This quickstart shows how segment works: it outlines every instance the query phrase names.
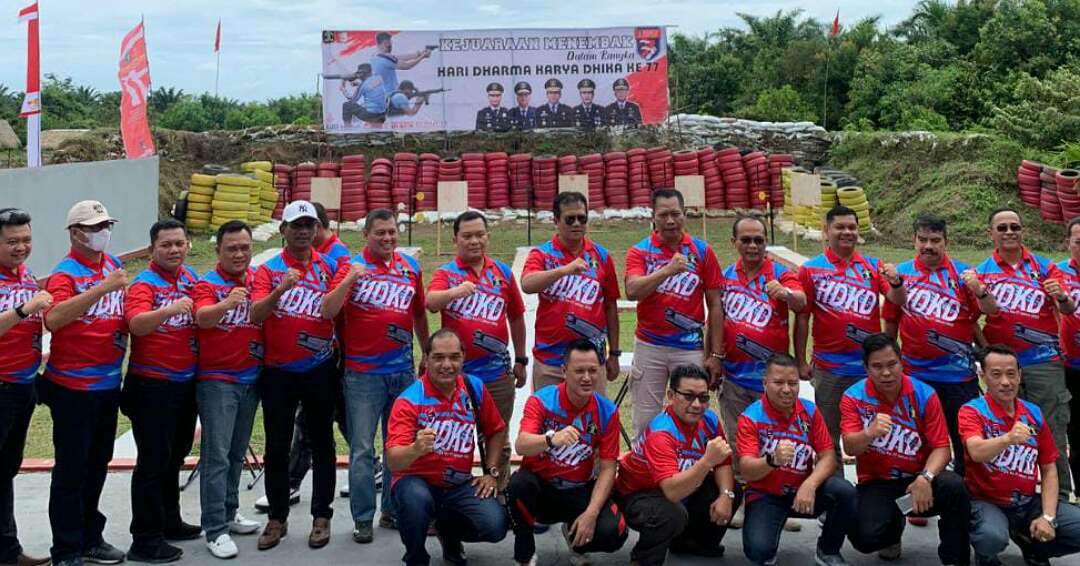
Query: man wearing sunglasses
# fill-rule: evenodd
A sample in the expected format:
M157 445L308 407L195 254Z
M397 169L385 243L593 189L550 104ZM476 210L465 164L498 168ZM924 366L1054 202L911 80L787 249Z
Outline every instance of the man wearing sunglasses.
M575 340L586 339L593 343L601 354L606 352L605 370L607 382L616 379L619 372L619 328L617 306L619 290L616 272L610 252L587 237L588 210L585 196L576 192L563 192L555 198L553 210L557 231L552 240L530 251L522 273L521 286L524 293L539 293L539 304L536 317L534 357L532 380L534 392L563 380L563 362L566 345ZM606 389L605 382L593 384L602 396Z
M1061 317L1060 326L1060 336L1066 374L1066 384L1070 392L1070 422L1068 428L1069 443L1071 447L1071 470L1073 478L1080 477L1080 338L1080 313L1075 311L1070 315ZM1075 302L1080 295L1080 228L1080 218L1074 218L1069 222L1066 232L1070 257L1058 263L1058 267L1065 274L1063 282Z
M20 209L8 208L0 211L0 349L4 354L0 359L0 487L0 566L35 566L49 563L49 558L36 558L25 555L18 539L14 511L14 479L21 466L28 428L37 400L35 381L41 361L42 311L51 305L53 297L46 291L41 291L26 262L32 251L31 216Z
M995 297L997 309L988 312L983 330L983 344L1005 344L1015 352L1024 378L1019 392L1022 398L1035 404L1041 409L1057 446L1066 447L1070 396L1065 383L1064 367L1061 359L1057 317L1073 315L1078 305L1068 293L1064 283L1067 277L1050 259L1031 253L1023 244L1023 225L1018 213L1011 209L998 209L990 214L988 234L994 245L994 253L974 269L986 292ZM1071 490L1071 474L1065 451L1061 449L1057 461L1060 494L1066 498Z
M698 365L681 365L672 369L666 396L669 404L663 412L655 417L635 440L631 450L621 458L616 484L620 506L630 527L639 532L639 540L631 552L631 561L642 566L663 565L669 549L673 552L715 558L723 555L724 549L720 542L727 530L727 525L741 501L741 494L737 492L731 462L732 450L725 437L718 417L709 407L709 374Z
M48 279L46 290L52 294L55 303L45 311L44 326L52 332L50 356L39 391L52 416L55 459L50 490L49 513L53 536L52 561L59 566L73 566L87 562L114 564L124 560L125 554L104 540L102 535L106 520L98 506L115 440L120 393L122 366L128 343L128 328L124 318L124 298L128 277L119 258L105 252L111 239L111 228L116 221L99 201L80 201L68 211L67 221L71 250L58 264Z

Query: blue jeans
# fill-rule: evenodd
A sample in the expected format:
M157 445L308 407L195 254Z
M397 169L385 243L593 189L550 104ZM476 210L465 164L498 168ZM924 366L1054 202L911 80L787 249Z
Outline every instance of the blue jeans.
M744 552L747 558L755 564L762 564L775 557L784 523L788 517L812 518L827 512L826 522L816 545L823 554L832 555L839 553L850 525L854 524L857 508L857 491L848 481L832 475L817 489L813 513L808 516L795 513L791 508L796 494L780 496L751 491L746 494L744 506L745 519L742 531Z
M385 447L387 435L386 429L390 410L396 398L416 380L412 372L384 375L364 374L347 369L344 379L344 397L350 440L349 484L351 513L354 521L372 521L375 510L374 441L377 426L381 423L383 446ZM383 487L380 507L383 513L393 515L394 507L389 494L391 475L383 449Z
M441 488L430 486L422 477L410 475L399 478L392 488L392 496L395 502L397 524L399 533L406 550L403 560L407 566L427 566L431 561L425 547L428 528L433 518L445 548L454 548L462 542L482 542L497 543L505 538L508 527L507 513L495 498L478 499L470 482L456 487Z
M1030 522L1043 515L1041 500L1037 496L1025 505L1002 507L988 501L972 500L971 531L971 543L977 557L985 561L989 561L1005 550L1011 537L1016 541L1025 557L1046 559L1080 553L1080 508L1060 500L1057 506L1055 538L1048 542L1034 542L1030 540Z
M217 380L199 381L196 386L196 397L202 429L199 469L200 473L200 485L201 523L208 541L212 541L222 534L228 532L228 523L233 520L239 506L238 495L239 483L259 400L255 384L244 385Z

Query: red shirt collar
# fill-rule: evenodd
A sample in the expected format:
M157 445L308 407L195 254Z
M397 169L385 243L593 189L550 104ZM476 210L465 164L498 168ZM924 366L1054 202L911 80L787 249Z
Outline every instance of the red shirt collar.
M425 372L421 377L422 382L426 396L440 398L452 403L453 399L446 396L432 383L429 375ZM459 374L456 379L455 388L455 393L460 390L464 390L464 380L463 376Z
M587 236L583 237L581 250L578 254L574 254L562 243L557 234L552 237L552 243L554 248L568 256L577 258L581 256L588 251L592 251L593 244L592 243Z
M182 264L180 265L175 273L170 273L156 264L153 260L149 264L149 269L169 283L175 285L184 273L187 267Z
M335 243L340 243L340 240L336 234L332 233L321 245L315 247L316 251L317 251L321 254L325 254L329 252Z
M693 425L685 423L680 419L674 411L672 405L668 405L664 410L668 414L675 425L686 438L692 437L697 425Z
M910 377L902 373L901 380L901 389L897 398L893 403L894 405L913 393L914 387ZM867 377L865 385L865 390L867 394L877 400L879 405L883 405L885 399L878 392L871 378Z
M79 263L84 266L99 272L103 270L103 268L108 261L108 255L104 251L101 255L101 260L99 263L95 263L78 252L72 247L69 252L68 257L72 258Z
M757 277L764 276L766 277L766 281L770 280L774 271L772 261L766 256L762 261L759 269L757 273ZM746 284L748 280L742 259L740 258L735 261L735 269L741 283Z
M653 231L651 235L651 243L654 247L665 250L669 250L668 249L662 239L656 231ZM681 246L688 246L692 244L692 238L688 233L684 231L681 239L678 245Z
M484 258L484 262L479 272L473 270L472 267L463 261L460 256L455 256L455 264L461 269L478 277L481 277L484 271L495 267L494 261L489 257L485 255Z
M368 246L365 246L362 251L363 259L368 263L374 265L381 270L394 271L394 266L398 260L398 253L396 250L392 251L389 261L385 262L380 258L373 254Z
M844 260L834 253L830 248L826 246L824 252L825 255L829 262L836 266L838 271L845 271L849 267L856 264L861 264L870 272L870 267L868 263L858 250L854 250L850 260Z
M800 398L797 397L790 417L785 416L782 412L774 407L771 403L766 394L762 394L761 401L766 414L774 421L782 423L790 423L795 417L807 414Z
M0 274L4 275L17 280L22 280L26 274L27 268L25 262L17 265L14 269L10 269L0 264Z
M1023 409L1023 405L1018 399L1014 399L1015 408L1013 416L1009 416L1005 408L998 404L993 398L989 392L984 393L984 397L992 414L1006 422L1013 422L1021 416Z
M565 410L569 416L574 417L579 414L589 411L596 403L595 399L595 395L591 396L586 405L579 409L571 401L567 392L567 387L565 381L564 381L557 385L560 404Z
M244 271L243 275L239 278L231 275L223 269L219 262L215 266L215 271L221 276L223 280L232 281L241 286L246 286L248 276L252 270L250 266Z
M321 254L314 248L312 249L311 256L308 263L303 263L297 258L291 255L286 247L280 252L287 267L296 269L304 273L305 273L311 269L313 265L321 260Z
M1021 270L1024 270L1026 275L1026 266L1030 265L1035 278L1038 279L1038 265L1034 258L1026 246L1021 246L1021 259L1020 264ZM994 260L1005 272L1010 274L1015 273L1015 267L1002 259L997 249L994 249L992 256Z
M951 273L955 271L955 269L950 257L946 254L942 258L941 262L936 270L932 270L923 263L918 255L914 257L914 267L920 272L926 274L930 274L943 269L947 269Z

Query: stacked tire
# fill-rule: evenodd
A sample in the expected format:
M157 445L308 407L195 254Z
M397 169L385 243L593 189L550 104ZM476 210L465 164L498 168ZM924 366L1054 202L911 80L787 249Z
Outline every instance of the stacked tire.
M1042 188L1042 182L1040 178L1043 166L1042 164L1027 160L1023 160L1018 170L1017 181L1021 200L1027 205L1034 208L1039 208Z
M485 155L487 198L487 208L496 209L509 208L511 204L510 198L509 163L509 155L503 152L490 152Z
M487 208L486 166L483 153L464 153L461 155L464 178L468 187L468 205L470 208L481 209Z
M723 180L725 204L727 209L745 209L750 208L750 201L749 186L743 166L743 160L737 147L726 147L715 152L715 162Z
M579 174L579 160L577 156L573 155L566 155L558 158L558 175L575 175Z
M769 201L769 172L767 159L763 152L757 151L743 155L743 166L746 173L749 186L750 206L756 209L765 209Z
M532 162L533 184L533 208L537 210L550 210L558 190L558 165L557 158L549 155L533 157Z
M342 182L341 197L341 218L346 221L356 221L367 215L367 201L365 176L367 159L365 155L356 154L344 156L341 161L340 173Z
M589 209L597 209L597 203L603 204L608 200L605 192L607 189L605 185L605 163L603 155L598 153L594 153L583 155L578 161L579 173L588 176L588 205Z
M292 191L290 195L289 202L300 200L310 201L311 197L311 181L315 176L317 167L314 163L308 162L298 164L294 169L293 174Z
M391 194L393 210L397 212L408 212L416 209L413 200L415 196L417 178L419 173L419 158L417 154L409 152L399 152L394 155L392 177L393 177Z
M419 176L417 180L416 196L417 200L415 209L423 211L433 210L437 209L437 184L439 180L440 157L436 154L430 153L424 153L419 156Z
M1077 190L1077 186L1080 181L1080 171L1072 169L1065 169L1057 172L1055 176L1057 188L1057 193L1062 212L1063 220L1067 222L1080 215L1080 195Z
M1059 170L1049 166L1044 166L1040 177L1042 184L1042 189L1040 203L1040 215L1043 220L1057 224L1064 224L1064 217L1060 201L1058 195L1058 189L1056 177Z
M366 201L368 212L379 208L392 209L392 164L390 160L385 158L377 158L372 161L370 174L366 188Z
M599 210L604 208L625 209L629 208L629 164L628 157L625 152L616 151L603 154L604 162L604 184L603 199L599 200L592 208Z
M839 204L855 211L857 216L859 227L859 233L864 236L870 233L871 227L868 202L865 193L861 187L853 186L849 186L836 189L836 193ZM823 185L823 209L825 205L824 196L824 182Z
M186 215L185 222L188 229L194 232L206 232L210 227L212 212L212 202L216 187L216 179L213 175L193 174L190 180L190 186L188 190Z
M626 151L628 166L628 186L629 204L633 207L648 207L651 203L651 183L647 158L647 151L643 148L634 148Z
M785 194L782 183L782 173L783 169L793 167L794 163L793 156L789 154L773 154L768 156L770 201L772 208L777 209L783 208L785 203Z
M272 213L272 218L280 220L284 207L290 196L291 192L292 167L284 164L274 164L273 171L275 178L274 188L278 194L276 205Z
M700 175L700 166L697 152L693 150L680 150L673 153L673 167L675 176Z
M660 188L674 188L674 182L673 153L665 147L655 147L648 150L646 157L649 168L650 182L653 190Z
M327 179L340 177L340 166L338 163L328 161L319 163L317 167L316 176L320 178L327 178ZM330 218L339 218L339 211L336 209L333 210L327 209L327 213Z
M704 179L704 184L706 208L712 210L720 210L726 207L724 200L723 183L719 169L716 164L715 155L713 148L707 146L697 150L697 158L699 165L699 170Z
M252 195L258 200L258 181L245 176L233 174L218 174L216 178L216 187L211 205L212 213L210 224L210 229L215 230L223 224L231 220L239 220L250 222L249 217Z
M254 175L260 184L259 191L259 224L269 222L272 218L273 212L277 205L279 196L275 187L275 176L272 172L259 169L254 171Z
M532 155L528 153L510 155L509 160L510 188L510 196L511 206L515 209L527 209L530 204L530 194L533 190L532 169Z
M807 226L814 227L821 226L828 211L840 204L838 196L838 187L835 182L830 179L823 178L820 182L821 192L821 204L814 208L814 215L813 222Z

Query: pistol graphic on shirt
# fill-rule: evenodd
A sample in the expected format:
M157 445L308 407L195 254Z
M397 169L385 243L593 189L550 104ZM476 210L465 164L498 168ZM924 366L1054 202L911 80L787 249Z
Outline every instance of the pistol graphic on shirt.
M1052 334L1028 328L1020 324L1014 324L1014 332L1017 338L1034 345L1052 345L1056 346L1058 342L1058 337Z
M737 348L745 353L756 361L766 361L774 355L773 351L767 347L741 334L736 336L735 342Z
M852 323L848 323L845 330L845 334L847 338L861 345L869 336L873 335L873 333L859 328Z
M604 331L598 326L571 313L565 314L565 323L568 328L580 336L591 341L603 340L605 336Z
M927 330L927 337L928 343L947 353L960 356L969 357L973 355L973 349L972 345L956 339L946 336L935 330Z
M704 325L691 317L677 311L670 307L665 309L664 320L683 331L688 332L700 331Z
M387 337L393 341L403 345L410 345L412 336L410 331L395 324L389 324L387 328Z
M324 352L330 349L331 345L331 341L330 339L314 336L306 332L300 332L298 336L297 344L301 347L314 353Z
M507 343L492 335L476 330L473 334L473 344L491 354L502 354L507 352L508 348Z

